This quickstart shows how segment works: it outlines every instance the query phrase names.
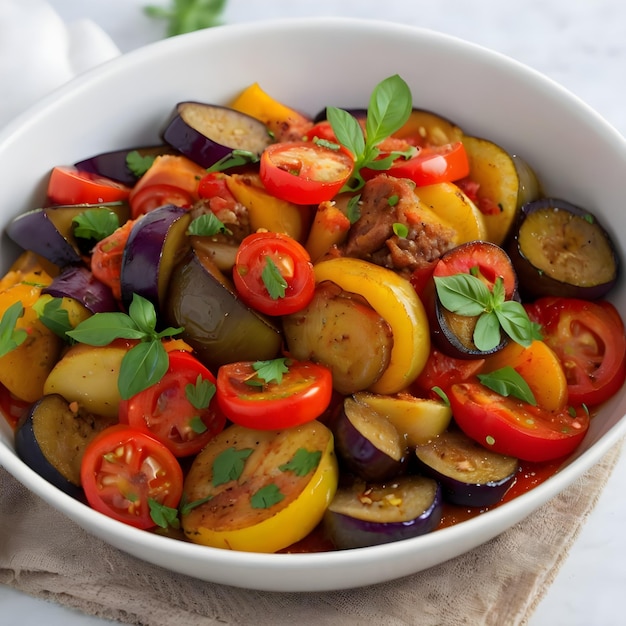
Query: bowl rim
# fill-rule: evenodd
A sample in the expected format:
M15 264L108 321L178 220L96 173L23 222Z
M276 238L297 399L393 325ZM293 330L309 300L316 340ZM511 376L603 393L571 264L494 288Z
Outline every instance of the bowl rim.
M478 541L471 548L481 544L493 537L483 528L485 518L503 523L507 520L519 521L558 494L599 461L626 433L626 420L623 416L612 428L580 454L572 458L554 475L528 492L501 506L460 524L418 537L380 546L332 552L289 554L266 554L229 551L187 543L138 530L106 517L53 487L18 458L14 451L0 440L0 465L29 489L93 534L116 538L116 546L126 550L132 542L147 555L157 546L168 557L201 563L207 561L209 570L214 566L260 569L279 568L287 572L302 569L335 567L340 565L352 568L396 558L404 558L408 547L423 546L422 551L446 551L446 543L472 532ZM0 129L0 151L20 137L37 118L46 115L50 107L59 107L76 93L89 87L122 66L141 65L156 52L161 54L208 39L220 39L260 32L268 28L284 31L295 28L311 30L335 28L386 34L401 33L426 41L435 40L461 50L469 50L492 63L504 64L523 72L524 76L565 97L584 114L592 117L597 128L611 137L610 141L621 141L626 155L626 140L603 118L575 95L550 78L513 58L475 43L435 30L379 20L338 17L288 18L236 24L229 24L152 43L119 56L85 72L50 93ZM301 589L295 580L289 591L309 591L328 590L322 583ZM266 587L259 585L258 589L277 590L269 580ZM208 580L222 582L207 571ZM234 580L226 582L238 586Z

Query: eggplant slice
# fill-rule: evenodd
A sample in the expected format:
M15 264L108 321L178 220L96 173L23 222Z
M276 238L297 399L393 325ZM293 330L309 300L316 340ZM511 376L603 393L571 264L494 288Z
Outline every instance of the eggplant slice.
M619 268L618 257L612 239L593 214L586 210L563 200L552 198L544 198L527 204L522 207L514 236L509 247L509 252L518 275L521 291L525 297L533 299L547 295L591 299L603 298L615 284Z
M499 502L514 482L519 468L518 459L488 450L458 430L448 430L429 443L416 447L416 456L421 471L441 483L444 499L453 504L474 507L487 507Z
M272 143L272 137L263 123L248 115L227 107L188 101L178 103L162 133L162 139L174 148L201 166L208 168L235 150L249 152L258 157L268 145Z
M82 411L72 409L70 403L58 394L45 395L27 410L18 423L15 434L15 445L17 454L26 464L51 483L63 491L76 498L82 498L80 467L85 448L100 431L114 423L116 419L103 417Z
M436 529L441 519L443 506L441 488L435 480L427 477L414 475L402 477L388 483L368 483L358 479L349 484L340 487L325 514L323 522L324 531L337 549L351 549L383 544L423 535Z

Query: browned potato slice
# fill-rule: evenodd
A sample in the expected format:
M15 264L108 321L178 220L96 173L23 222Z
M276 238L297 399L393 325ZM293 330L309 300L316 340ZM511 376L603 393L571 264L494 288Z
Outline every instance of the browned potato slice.
M299 360L309 360L324 364L332 370L334 390L346 394L368 388L377 381L388 365L393 344L393 334L387 322L358 296L345 292L331 281L324 281L318 285L312 302L303 310L283 318L283 327L288 350L293 357Z

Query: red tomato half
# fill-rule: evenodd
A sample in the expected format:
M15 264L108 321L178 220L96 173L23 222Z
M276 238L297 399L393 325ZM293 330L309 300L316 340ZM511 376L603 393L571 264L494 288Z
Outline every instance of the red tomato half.
M525 461L540 462L556 459L570 454L579 445L588 429L589 423L589 414L580 406L574 415L570 414L569 409L553 412L525 403L510 396L504 397L476 381L452 385L448 394L455 422L470 437L485 447L502 454L513 456Z
M96 436L86 448L81 465L81 481L87 499L91 507L112 518L138 528L146 529L156 526L150 515L150 499L170 508L177 508L182 495L183 479L182 470L176 458L163 444L145 432L125 425L117 424L106 429Z
M233 281L242 300L256 310L269 315L286 315L300 310L309 304L314 294L315 286L315 278L309 254L304 247L292 238L284 234L267 232L258 232L247 236L241 243L236 256L233 272Z
M185 190L172 185L164 184L154 184L143 186L134 192L131 204L132 214L133 218L137 218L155 209L168 204L172 204L181 207L190 207L193 203L194 199L190 193Z
M120 401L119 412L120 422L148 432L166 446L175 456L180 457L197 454L213 437L223 430L226 420L215 399L215 377L195 356L185 351L168 351L169 363L168 370L159 382L128 399ZM208 398L202 393L210 393L209 403L199 401Z
M51 202L58 205L89 204L94 204L120 201L127 199L131 191L129 187L110 179L89 172L81 171L74 167L59 166L52 169L46 194Z
M224 365L218 370L217 381L217 397L221 408L231 421L242 426L255 429L279 429L293 427L315 419L324 413L331 400L332 394L332 376L328 368L310 362L288 361L288 371L282 375L282 381L266 383L259 378L252 362L240 362Z
M431 146L419 147L416 155L408 159L401 157L397 158L385 173L398 178L406 178L412 180L418 186L423 186L445 182L453 182L469 175L469 160L463 143L459 141L441 146ZM366 180L382 172L381 171L366 169L360 172Z
M354 160L345 150L334 150L312 142L303 141L272 144L265 149L260 159L260 179L269 193L280 199L297 204L318 204L332 199L349 179L354 167Z
M626 378L626 339L623 322L614 306L606 301L590 301L572 298L544 297L525 307L531 320L541 325L544 340L555 352L563 365L568 384L569 403L592 406L606 401L621 388Z
M420 374L414 382L413 385L421 394L430 395L433 388L439 386L446 394L451 385L458 383L464 382L478 374L484 365L485 359L461 359L452 357L445 354L438 350L433 348L423 369Z

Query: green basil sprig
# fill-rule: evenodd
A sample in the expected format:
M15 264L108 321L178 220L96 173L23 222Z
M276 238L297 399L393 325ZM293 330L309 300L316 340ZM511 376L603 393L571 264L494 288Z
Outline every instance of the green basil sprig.
M395 159L401 156L409 158L417 152L413 147L407 151L393 151L383 158L379 158L381 153L377 145L400 129L407 122L412 110L412 94L406 82L397 74L383 80L374 88L369 101L365 126L365 133L356 118L345 110L334 107L327 107L327 118L339 143L352 153L355 163L353 175L341 191L356 191L364 185L364 180L361 174L363 167L378 170L387 170Z
M512 396L528 403L534 406L537 404L535 397L526 380L511 366L507 366L485 374L478 374L479 381L493 391L503 396Z
M155 308L150 301L135 293L127 314L120 312L97 313L78 324L74 329L65 334L75 341L94 346L105 346L117 339L126 339L139 341L123 356L118 381L118 388L122 399L128 399L159 381L167 371L169 359L161 339L181 333L183 328L167 328L159 332L156 331L157 318Z
M462 316L478 317L473 336L474 343L479 351L488 351L494 348L501 342L501 329L514 341L525 347L529 346L534 340L542 338L538 326L531 321L521 303L513 300L506 300L502 278L498 277L491 291L481 279L468 273L460 273L450 276L434 278L437 294L443 306L448 310Z

